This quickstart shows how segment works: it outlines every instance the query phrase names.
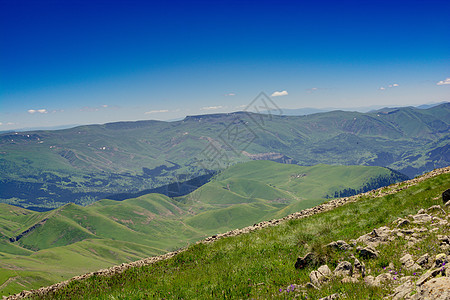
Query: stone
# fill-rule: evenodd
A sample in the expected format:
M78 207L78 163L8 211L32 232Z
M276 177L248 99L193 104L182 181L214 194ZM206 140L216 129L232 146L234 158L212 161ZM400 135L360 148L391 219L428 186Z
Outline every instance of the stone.
M371 232L362 236L360 236L357 240L357 242L365 243L366 245L375 247L379 245L381 243L386 243L395 238L392 234L392 231L386 226L384 226L377 229L375 229Z
M393 292L393 294L389 296L394 300L396 300L405 299L405 296L409 295L413 290L414 290L415 286L411 280L408 280L402 284L394 289Z
M442 193L442 197L443 203L444 205L448 203L450 199L450 189L448 189Z
M358 278L352 277L345 277L340 281L343 283L358 283Z
M365 264L360 262L357 258L355 258L354 265L354 270L358 272L363 277L365 277L366 273L366 271Z
M333 294L319 299L320 300L334 300L339 298L339 294L337 293Z
M378 252L372 247L368 246L364 248L360 247L357 247L356 252L363 258L369 259L372 258L377 258L378 256Z
M416 285L419 286L423 284L430 279L437 276L441 271L442 270L438 268L436 269L429 270L425 273L416 281Z
M446 300L450 299L450 277L440 277L438 278L434 278L430 280L421 286L418 292L410 298L415 300L424 299L442 300Z
M351 246L344 241L342 240L337 240L339 241L334 241L326 245L326 247L334 249L343 251L347 250L351 248Z
M309 266L313 265L316 261L315 257L313 253L308 253L303 257L298 257L297 260L295 264L295 268L298 269L302 269Z
M315 270L311 272L309 276L310 278L310 282L316 286L319 286L330 279L332 275L332 273L328 266L327 265L323 265L317 270Z
M400 258L400 261L405 269L412 271L415 271L422 268L416 263L415 263L411 255L409 254L407 254Z
M397 224L397 227L402 227L407 225L411 223L410 222L408 219L399 218L395 223Z
M318 290L319 288L310 282L309 282L305 284L305 287L308 289L313 289Z
M432 219L432 218L429 214L423 213L412 216L414 217L413 218L413 223L418 224L426 223L431 221Z
M442 209L440 205L434 205L430 207L427 209L427 212L432 212L437 210L441 210Z
M353 267L351 263L347 261L343 261L338 264L333 273L334 273L335 276L350 276L350 278L353 274Z
M415 262L419 265L423 267L424 266L428 263L429 258L429 254L427 253L423 255Z
M444 253L439 253L441 254L437 254L435 258L435 267L438 268L439 268L447 264L448 264L448 262L447 255Z
M389 273L383 273L374 278L374 277L370 275L365 278L365 283L371 286L377 286L377 287L381 286L382 283L389 282L392 280L393 276Z

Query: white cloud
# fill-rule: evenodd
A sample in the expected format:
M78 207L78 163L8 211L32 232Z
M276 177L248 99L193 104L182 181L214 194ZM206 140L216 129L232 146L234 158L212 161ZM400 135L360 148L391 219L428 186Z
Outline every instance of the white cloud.
M234 96L237 94L233 93L229 93L225 94L225 96Z
M2 124L4 123L0 122L0 126L4 125Z
M223 108L223 106L212 106L208 107L202 107L201 110L215 110Z
M274 94L273 92L271 96L273 97L282 96L288 95L288 93L285 89L284 91L275 91Z
M36 109L38 110L33 109L29 109L28 112L28 113L32 114L37 113L39 113L44 114L49 112L45 109Z
M244 105L246 104L242 105L236 106L237 109L245 108L249 105Z
M400 86L398 85L400 84L395 83L391 86L396 87Z
M320 88L314 87L306 90L308 93L312 93L318 90Z
M380 87L379 90L385 90L385 88L384 87Z
M437 85L445 85L450 84L450 78L446 78L445 80L440 80L442 81L437 82Z
M152 111L145 112L145 114L149 114L160 113L165 113L170 111L168 110L150 110Z
M104 108L107 108L109 106L105 104L101 106Z

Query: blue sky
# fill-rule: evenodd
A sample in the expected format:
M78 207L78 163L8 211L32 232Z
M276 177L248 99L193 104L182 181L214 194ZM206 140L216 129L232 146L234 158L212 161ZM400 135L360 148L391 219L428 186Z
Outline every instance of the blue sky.
M273 99L280 108L325 107L345 108L378 105L415 105L433 102L450 101L450 40L448 36L450 5L447 1L185 1L36 1L0 0L0 131L18 128L100 123L123 120L157 119L168 120L194 114L235 111L240 110L262 91L270 95L279 92Z

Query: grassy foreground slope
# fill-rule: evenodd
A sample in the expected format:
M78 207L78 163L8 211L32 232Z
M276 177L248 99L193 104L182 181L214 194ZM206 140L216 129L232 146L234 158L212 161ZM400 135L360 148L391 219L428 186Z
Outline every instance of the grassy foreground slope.
M379 197L369 193L363 196L359 200L307 218L285 221L276 226L269 227L246 234L220 239L212 243L199 243L169 259L146 266L131 268L113 276L100 276L94 275L84 280L72 281L66 286L42 297L56 299L81 299L85 298L108 299L130 299L163 298L167 299L268 298L279 298L294 297L285 293L286 287L292 284L301 284L309 281L308 275L315 267L310 267L300 270L294 268L296 258L312 251L323 257L329 265L336 265L345 253L324 253L322 246L333 241L341 239L347 240L354 239L376 228L392 222L398 218L417 213L419 209L442 203L441 193L450 187L450 173L444 173L394 193ZM308 291L308 299L317 299L337 292L343 293L350 299L380 299L389 294L390 290L384 287L370 287L362 282L352 283L333 282L324 289ZM381 248L381 257L387 257L364 262L370 269L373 276L379 275L392 257L401 255L396 247Z
M0 211L0 279L0 294L7 295L21 290L42 287L84 273L126 262L164 253L187 245L207 236L251 225L258 222L286 215L294 209L311 207L326 201L324 196L344 188L361 189L373 180L383 178L385 184L401 180L400 176L385 168L357 166L328 166L304 167L265 161L256 161L236 165L224 171L211 181L186 197L174 199L158 194L150 194L122 201L104 199L86 207L68 204L52 211L39 213L3 204Z

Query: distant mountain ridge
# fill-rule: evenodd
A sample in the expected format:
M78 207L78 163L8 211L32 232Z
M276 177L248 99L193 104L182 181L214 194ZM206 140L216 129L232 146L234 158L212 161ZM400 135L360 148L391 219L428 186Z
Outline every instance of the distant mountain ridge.
M244 112L191 116L179 121L170 122L158 121L117 122L100 125L90 125L55 131L38 131L0 134L0 202L36 209L55 208L69 202L85 205L109 195L123 193L135 193L177 182L181 178L185 181L226 167L235 163L264 158L302 165L329 164L381 166L393 169L412 177L427 171L449 165L450 102L425 109L407 107L364 113L344 111L334 111L303 116L294 116L259 114Z

